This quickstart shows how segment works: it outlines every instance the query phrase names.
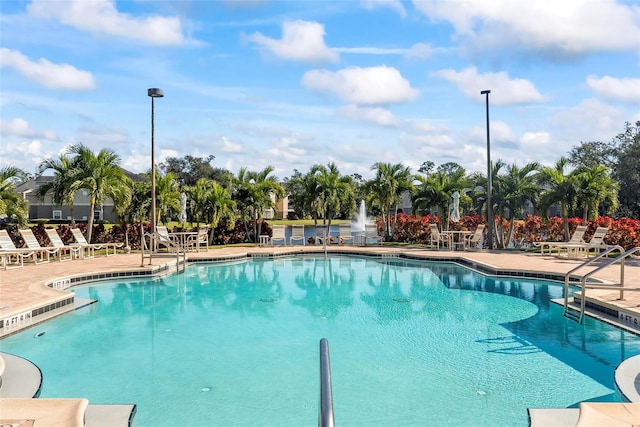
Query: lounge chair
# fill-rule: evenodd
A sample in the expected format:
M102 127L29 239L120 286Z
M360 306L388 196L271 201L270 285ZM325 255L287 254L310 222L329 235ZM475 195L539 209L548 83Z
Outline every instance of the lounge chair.
M327 225L316 225L316 229L315 242L316 245L323 245L325 240L330 238L329 229Z
M533 242L534 246L541 248L541 254L544 255L544 248L547 247L549 251L548 253L551 254L552 249L558 249L558 251L560 247L566 247L569 245L575 245L587 243L582 240L587 229L587 226L580 225L576 227L576 228L569 241L565 242L557 241L553 241Z
M465 237L465 248L477 248L478 244L481 244L484 238L484 234L485 224L479 224L476 229L474 233Z
M450 236L445 235L440 232L436 224L432 223L433 224L429 224L430 232L430 246L436 246L437 249L440 249L441 246L446 246L451 248L452 244L452 240Z
M65 245L59 234L53 229L45 229L46 233L52 246L60 249L60 261L70 260L74 258L82 258L84 254L84 248L78 244L70 245ZM69 255L65 258L65 253Z
M347 244L349 241L352 246L354 243L354 237L352 234L351 228L351 224L345 223L339 225L339 233L337 237L338 239L338 244Z
M373 224L365 224L365 231L364 242L365 246L370 241L376 244L380 244L383 240L384 238L378 234L378 232L377 225Z
M171 252L182 252L185 250L180 246L179 242L176 242L171 236L166 226L156 226L156 231L155 236L157 245L164 246ZM158 248L154 248L157 250Z
M117 248L123 245L122 243L88 243L82 232L80 229L75 228L71 230L73 235L78 245L82 247L87 251L83 257L86 258L90 258L95 256L95 250L99 250L105 247L106 256L116 255L117 251ZM113 248L113 252L111 255L109 252L109 248Z
M19 231L22 237L25 242L26 247L32 249L36 251L36 264L42 263L46 263L50 261L51 256L57 257L61 261L66 260L62 257L60 249L53 246L45 247L41 246L39 242L33 233L32 229L20 229Z
M292 233L289 240L289 244L293 246L294 242L299 240L302 241L302 245L306 245L306 241L304 233L304 225L292 225Z
M271 246L272 245L276 242L280 242L281 241L283 245L286 245L285 230L285 226L283 225L274 225L270 228L272 228L272 235L269 242Z
M562 249L566 249L569 255L573 255L577 256L583 254L589 256L592 250L597 254L602 249L608 247L604 242L604 238L609 231L609 227L597 227L592 236L589 242L582 242L576 243L568 242L565 244L559 244L555 246L558 250Z
M2 261L2 265L5 270L23 267L25 259L30 260L35 262L37 258L36 255L35 250L27 248L17 248L6 230L0 230L0 256Z

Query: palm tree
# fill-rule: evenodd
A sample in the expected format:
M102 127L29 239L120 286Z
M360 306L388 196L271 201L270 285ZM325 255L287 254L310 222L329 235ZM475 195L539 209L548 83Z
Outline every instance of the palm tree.
M403 192L412 190L412 176L409 168L400 164L394 164L378 162L373 165L371 169L376 171L376 177L365 184L367 191L371 198L371 202L377 205L381 210L385 233L388 237L392 234L391 225L389 218L389 213L392 207L394 208L394 222L397 215L395 215L400 204Z
M115 205L129 203L131 199L131 189L130 180L119 166L120 158L113 150L103 149L96 154L83 144L75 144L68 149L68 153L77 156L73 161L81 172L74 176L75 180L70 189L74 192L80 189L87 189L90 201L90 205L87 237L87 241L91 242L95 206L102 206L107 197L111 198Z
M338 215L345 206L351 204L349 212L353 212L355 208L355 202L351 180L347 177L341 177L338 169L335 163L331 162L326 166L318 166L314 167L314 173L316 188L314 192L316 196L313 202L316 211L323 220L323 224L331 225L332 219Z
M565 168L568 163L567 158L562 157L551 167L542 167L538 175L538 182L543 188L540 200L540 204L544 211L548 214L548 208L555 203L559 203L561 207L561 213L563 221L564 239L569 240L569 228L568 221L569 209L575 205L577 194L577 182L576 175L571 173L565 173Z
M0 216L10 219L15 219L19 225L21 227L27 224L28 214L28 202L15 192L15 184L17 180L26 178L26 173L20 169L12 166L7 166L0 169Z
M180 191L177 180L177 175L172 172L169 172L164 175L158 172L156 174L156 217L159 222L161 218L163 223L167 223L167 217L170 212L179 212L181 207L180 196Z
M233 229L235 225L235 214L236 202L232 199L228 190L213 180L209 180L210 185L206 194L206 211L210 219L210 224L212 229L215 229L223 219L227 220L227 229ZM214 235L211 232L210 237L210 243L212 243Z
M252 226L253 241L256 242L260 233L265 210L270 208L275 210L277 207L272 197L273 194L277 199L284 196L284 188L277 181L277 177L270 175L273 171L273 167L269 166L259 172L251 172L244 168L240 169L237 176L233 178L234 194L234 200L236 201L240 214L241 219L245 222L245 227L248 232L249 228L250 222Z
M198 228L201 222L210 222L211 218L207 216L208 193L212 184L214 181L207 178L199 178L194 186L184 187L184 190L189 198L189 206L188 208L191 212L193 218L195 218Z
M456 191L461 192L467 186L468 180L465 176L464 169L456 169L449 173L442 171L431 173L427 175L418 175L414 177L418 182L417 186L412 197L413 212L429 209L433 212L437 209L439 215L440 228L444 229L448 220L448 213L453 193Z
M51 200L56 205L65 205L69 207L72 228L75 228L74 202L75 194L72 184L77 180L77 176L82 172L74 162L75 159L64 154L55 159L46 159L40 163L39 171L44 171L51 168L54 172L54 179L41 185L36 191L36 194L41 200L45 198L47 194L51 193Z
M531 162L521 168L514 164L508 166L505 174L497 174L492 191L492 204L495 200L499 222L500 233L496 233L499 247L504 248L507 246L514 231L515 220L516 216L522 216L525 204L528 201L535 202L539 188L536 181L536 175L539 168L539 164L535 162ZM502 224L507 211L509 212L510 220L510 225L506 240ZM497 162L501 166L505 164L502 162Z
M602 203L606 203L609 211L614 211L618 205L618 183L612 178L608 167L595 164L590 166L585 166L579 167L576 171L576 176L578 183L578 199L582 201L583 213L583 223L585 225L590 216L597 220L599 213L599 207Z

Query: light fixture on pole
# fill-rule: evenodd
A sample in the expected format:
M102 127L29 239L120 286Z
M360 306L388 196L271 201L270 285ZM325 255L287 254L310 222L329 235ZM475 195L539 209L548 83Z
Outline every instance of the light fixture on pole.
M156 192L155 155L154 128L154 99L164 97L162 89L156 88L150 88L148 91L148 96L151 97L151 221L152 223L151 230L155 235L157 222L156 219Z
M489 98L490 90L484 90L480 93L486 96L486 130L487 152L487 202L488 242L488 248L493 250L493 233L494 225L492 205L492 173L491 168L490 145L489 107Z

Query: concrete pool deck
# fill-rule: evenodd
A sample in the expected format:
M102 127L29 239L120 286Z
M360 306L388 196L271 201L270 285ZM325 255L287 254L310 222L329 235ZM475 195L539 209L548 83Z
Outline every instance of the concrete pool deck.
M90 301L70 298L71 294L66 290L53 289L46 284L64 288L89 281L115 277L127 278L175 272L176 257L165 255L154 257L151 266L147 258L141 267L141 254L119 254L115 256L75 260L67 262L52 261L48 264L26 265L22 268L10 270L0 270L0 319L3 323L0 329L0 337L6 336L91 303ZM526 276L562 280L566 273L581 264L582 260L512 251L440 251L428 249L393 246L334 246L327 246L327 252L434 260L455 261L488 274L503 276ZM619 322L619 316L591 311L591 315L612 323L621 323L622 327L640 335L640 328L632 319L640 319L640 292L625 292L625 300L619 301L619 291L607 290L588 290L587 301L625 315L630 320ZM186 257L191 261L218 261L244 258L250 256L283 256L289 254L324 253L323 246L276 246L272 247L228 247L199 252L189 252ZM130 425L135 412L135 405L90 405L87 411L87 425L100 425L90 421L110 419L119 420L109 425L120 426ZM530 416L531 426L574 426L579 413L578 409L542 409L531 409ZM625 284L630 287L640 287L640 258L626 259L625 270ZM620 265L614 265L597 272L594 277L606 283L617 282L620 276ZM586 267L583 273L589 272L593 267ZM11 319L17 319L14 323L6 322ZM634 387L632 377L629 386Z

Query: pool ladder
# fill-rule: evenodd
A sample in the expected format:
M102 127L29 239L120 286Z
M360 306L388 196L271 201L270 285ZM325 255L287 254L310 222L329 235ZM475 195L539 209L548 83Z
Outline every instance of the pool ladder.
M166 247L169 252L174 252L176 256L176 272L181 273L185 271L186 265L186 251L178 245L172 243L172 242L160 239L157 233L142 233L141 236L141 267L144 267L145 257L149 259L148 265L151 265L154 252L153 248L157 248L160 244ZM149 245L147 248L147 237L149 240Z
M331 380L331 372L329 350L329 345L327 339L323 338L320 341L320 399L319 406L318 427L335 427L334 421L333 406Z
M624 275L625 259L636 253L640 253L640 247L635 247L625 252L623 247L617 245L611 246L596 256L585 261L565 274L564 287L564 316L581 324L584 320L586 305L586 297L587 289L599 289L620 290L619 300L624 300L624 291L640 291L640 284L636 287L625 287L625 279ZM620 264L620 279L618 283L604 283L600 281L588 280L593 274L605 268L619 262ZM595 261L603 258L616 251L620 253L616 258L609 259L599 264L582 276L579 280L573 275L579 270ZM579 308L569 304L569 288L571 285L578 286L581 291Z

